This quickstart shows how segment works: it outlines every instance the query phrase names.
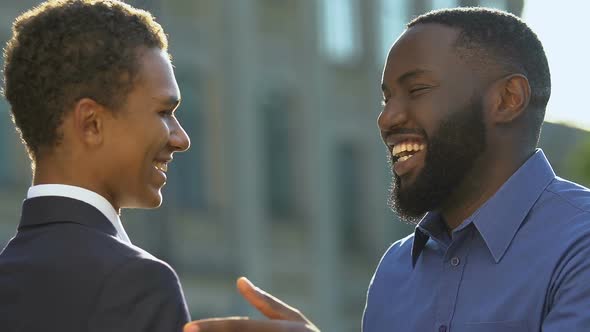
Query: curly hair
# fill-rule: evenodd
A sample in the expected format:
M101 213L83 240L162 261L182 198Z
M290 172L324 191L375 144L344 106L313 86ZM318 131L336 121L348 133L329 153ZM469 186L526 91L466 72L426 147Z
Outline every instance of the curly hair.
M53 0L44 3L20 15L13 24L13 36L7 43L4 54L4 93L11 106L12 118L32 160L36 159L41 148L57 146L62 138L59 130L65 114L81 98L90 98L114 111L122 106L132 88L139 70L139 55L142 48L157 48L167 51L167 39L162 28L149 13L116 0Z
M543 46L537 36L526 23L512 14L497 10L475 7L477 8L458 8L438 10L421 15L407 24L408 28L421 24L435 23L459 29L460 33L455 43L455 48L463 56L477 62L479 68L487 69L497 67L511 73L519 73L527 77L531 88L531 98L529 104L531 111L531 126L537 142L545 113L545 109L551 94L551 81L548 63Z

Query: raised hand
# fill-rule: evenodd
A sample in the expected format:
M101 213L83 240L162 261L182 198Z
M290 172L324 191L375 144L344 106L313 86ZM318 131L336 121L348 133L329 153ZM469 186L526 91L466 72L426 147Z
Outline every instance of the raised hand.
M231 317L204 319L188 323L184 328L184 332L319 332L319 329L298 310L288 305L277 298L255 286L245 277L242 277L237 280L237 288L244 298L265 316L272 320L252 320L246 317Z

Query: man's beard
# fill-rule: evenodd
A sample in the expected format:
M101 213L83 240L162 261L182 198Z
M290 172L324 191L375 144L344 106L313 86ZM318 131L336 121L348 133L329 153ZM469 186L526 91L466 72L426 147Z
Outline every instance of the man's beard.
M484 150L486 143L482 99L474 96L469 104L458 111L453 113L443 120L434 134L427 141L427 148L424 166L411 185L402 186L400 177L393 172L393 181L390 192L389 205L403 220L412 223L417 223L426 212L438 209L471 170L476 160ZM391 155L389 155L389 163L393 171L393 163Z

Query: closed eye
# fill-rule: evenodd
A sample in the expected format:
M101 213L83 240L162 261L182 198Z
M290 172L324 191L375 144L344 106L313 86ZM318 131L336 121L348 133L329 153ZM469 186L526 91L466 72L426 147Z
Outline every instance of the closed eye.
M417 86L419 87L414 87L409 90L409 94L413 97L421 95L428 92L432 87L430 86Z
M429 89L432 87L428 86L421 86L419 87L415 87L411 89L410 88L410 93L413 93Z

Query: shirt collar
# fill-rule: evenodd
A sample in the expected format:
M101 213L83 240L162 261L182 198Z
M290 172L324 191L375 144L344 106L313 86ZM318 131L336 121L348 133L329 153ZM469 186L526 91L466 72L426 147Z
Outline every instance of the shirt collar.
M61 184L43 184L30 187L27 194L27 199L31 198L45 196L57 196L66 197L82 201L93 206L101 212L113 225L117 231L117 235L119 239L131 245L131 242L121 222L119 215L112 205L102 196L92 191L80 187Z
M437 212L428 212L416 227L415 229L414 236L411 253L413 266L415 265L417 260L429 239L430 238L436 239L440 239L443 234L441 233L447 230L439 215Z
M535 153L503 184L500 189L471 216L464 221L455 231L462 229L469 223L473 223L481 235L497 264L502 258L524 220L544 190L556 176L542 150L537 149ZM441 220L436 212L429 212L422 220L416 228L412 250L412 260L414 265L430 237L436 237L440 231Z

